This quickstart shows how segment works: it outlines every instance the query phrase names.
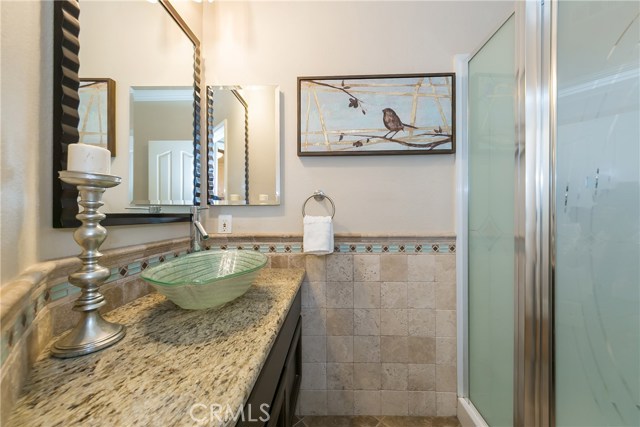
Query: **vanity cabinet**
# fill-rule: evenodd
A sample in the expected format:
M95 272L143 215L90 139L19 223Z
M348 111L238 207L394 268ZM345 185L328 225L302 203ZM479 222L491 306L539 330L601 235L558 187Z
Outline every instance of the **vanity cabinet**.
M299 290L262 369L246 404L243 410L244 417L239 420L235 427L291 427L300 386L301 378L301 291Z

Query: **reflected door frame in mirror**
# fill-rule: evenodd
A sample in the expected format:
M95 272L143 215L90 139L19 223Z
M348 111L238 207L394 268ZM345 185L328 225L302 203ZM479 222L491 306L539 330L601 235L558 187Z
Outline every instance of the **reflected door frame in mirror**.
M54 23L53 46L53 147L52 194L53 228L75 228L81 224L75 217L78 212L77 198L78 193L76 188L59 180L58 171L66 170L68 145L79 141L78 127L79 121L78 107L79 103L79 58L80 8L78 0L63 0L53 2ZM168 0L159 0L162 6L194 45L193 69L194 107L193 127L194 153L194 188L193 201L194 205L201 205L201 125L200 121L201 109L200 103L201 62L200 41ZM186 222L190 220L190 214L128 213L109 213L102 222L103 225L127 225L178 222Z
M258 206L274 206L280 204L280 122L281 94L278 85L210 85L206 87L207 165L207 205Z

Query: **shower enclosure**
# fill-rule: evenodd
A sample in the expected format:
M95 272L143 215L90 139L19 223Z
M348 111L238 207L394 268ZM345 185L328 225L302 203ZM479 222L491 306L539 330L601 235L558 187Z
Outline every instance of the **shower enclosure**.
M463 142L459 150L460 244L468 249L459 254L459 302L461 306L459 322L459 386L461 422L500 426L640 426L640 3L633 1L544 1L516 2L515 11L477 51L459 63L461 86Z

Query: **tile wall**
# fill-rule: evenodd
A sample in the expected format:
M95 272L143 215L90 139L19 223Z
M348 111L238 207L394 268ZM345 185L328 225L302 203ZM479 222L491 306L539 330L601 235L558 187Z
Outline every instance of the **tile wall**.
M423 246L413 245L402 251L343 251L324 257L306 256L304 261L307 274L303 287L302 302L303 377L298 409L299 415L377 415L448 416L456 414L456 317L455 248L453 244Z

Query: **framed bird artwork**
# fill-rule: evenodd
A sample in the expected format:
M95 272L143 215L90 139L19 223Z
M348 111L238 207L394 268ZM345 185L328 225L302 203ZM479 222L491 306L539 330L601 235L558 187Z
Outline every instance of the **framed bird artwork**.
M455 154L455 73L439 73L434 74L379 75L324 77L298 77L298 156L433 154Z

